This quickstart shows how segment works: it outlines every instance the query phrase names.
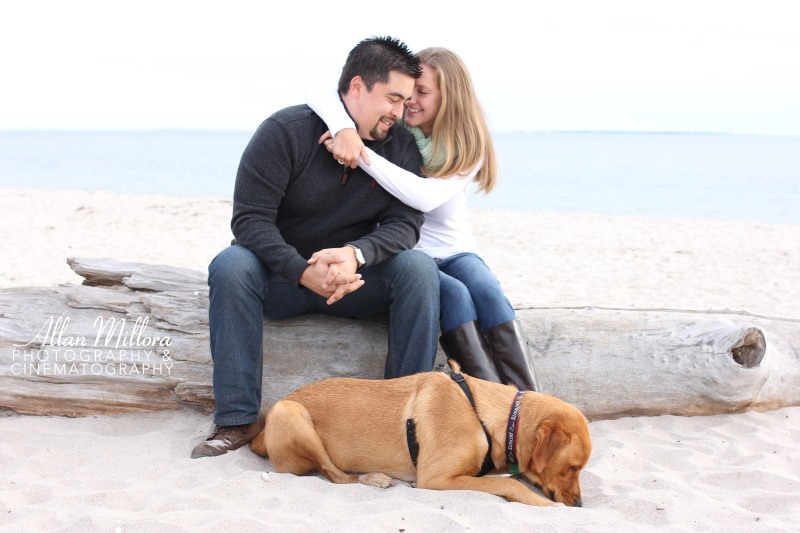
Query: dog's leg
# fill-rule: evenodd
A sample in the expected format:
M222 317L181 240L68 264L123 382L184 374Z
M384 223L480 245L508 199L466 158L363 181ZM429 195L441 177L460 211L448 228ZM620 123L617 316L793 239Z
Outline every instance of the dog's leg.
M267 419L265 443L271 460L277 471L291 473L297 475L304 475L314 470L318 470L335 483L357 482L334 466L313 426L310 415L302 404L293 401L283 400L275 404L269 412Z
M416 486L420 488L439 490L469 490L485 492L505 498L510 501L536 506L551 506L553 502L534 493L517 480L509 478L483 477L479 478L468 476L458 476L448 479L420 480Z
M367 485L385 488L391 485L391 478L379 473L364 474L360 476L350 475L339 469L332 461L315 429L310 415L303 405L294 401L284 400L275 404L269 413L267 418L265 443L272 463L278 471L301 475L317 470L333 483L355 483L360 482Z
M250 443L250 449L255 453L263 457L268 457L268 452L266 446L266 425L261 431Z
M392 484L392 478L382 473L374 473L363 474L358 477L358 481L363 484L379 488L389 488Z

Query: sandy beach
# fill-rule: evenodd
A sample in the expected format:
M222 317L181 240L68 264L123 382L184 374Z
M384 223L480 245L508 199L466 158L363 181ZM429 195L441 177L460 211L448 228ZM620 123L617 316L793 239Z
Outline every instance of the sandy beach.
M335 485L317 476L298 477L275 473L271 465L245 448L218 458L191 460L188 454L210 429L211 417L189 410L88 418L33 417L0 412L0 531L13 531L389 531L797 531L800 520L800 406L770 411L700 417L661 416L592 421L593 454L581 477L584 508L532 508L483 493L427 491L400 482L388 489ZM800 320L800 226L472 210L473 227L485 257L516 307L594 307L742 312L771 317ZM230 199L131 196L94 192L0 189L0 219L5 230L0 265L0 288L81 283L65 262L67 257L107 257L119 260L172 265L203 271L215 254L230 242Z

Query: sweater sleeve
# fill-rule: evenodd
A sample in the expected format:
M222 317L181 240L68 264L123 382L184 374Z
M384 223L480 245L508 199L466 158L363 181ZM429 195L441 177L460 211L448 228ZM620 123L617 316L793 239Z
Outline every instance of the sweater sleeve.
M258 129L243 153L237 173L233 199L232 232L237 242L251 251L272 271L289 280L298 282L308 265L306 261L294 247L286 243L276 224L280 204L285 194L291 171L290 143L281 125L268 118Z
M420 211L406 204L394 197L389 196L390 200L380 214L378 227L372 232L351 243L363 250L368 265L378 264L403 250L412 248L418 241L424 217ZM413 175L411 170L420 168L422 162L419 152L412 136L401 129L400 133L405 135L395 135L391 142L393 148L385 155L397 163L398 167ZM415 178L422 181L420 177Z
M366 166L363 159L359 159L359 166L363 169L391 194L407 205L426 213L444 204L464 189L469 187L480 168L480 164L467 174L443 178L428 178L422 179L416 174L393 164L367 147L371 164Z
M308 105L326 124L332 135L334 135L344 129L356 129L354 122L350 117L344 107L337 91L324 88L320 85L307 85L305 91L305 97Z

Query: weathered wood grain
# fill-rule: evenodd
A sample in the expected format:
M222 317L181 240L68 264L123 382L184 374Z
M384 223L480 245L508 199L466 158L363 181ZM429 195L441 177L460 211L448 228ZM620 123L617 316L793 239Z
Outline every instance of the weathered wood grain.
M69 265L85 278L84 285L0 290L0 407L27 414L51 414L71 416L166 409L190 406L209 412L213 407L207 311L208 291L204 274L174 267L117 262L110 259L68 259ZM800 323L794 320L721 313L697 313L672 310L581 309L517 309L533 353L532 361L544 391L577 405L590 419L663 414L695 415L736 412L748 409L771 409L800 404ZM357 320L312 315L279 321L264 321L264 408L307 382L334 376L382 378L388 326L384 317Z

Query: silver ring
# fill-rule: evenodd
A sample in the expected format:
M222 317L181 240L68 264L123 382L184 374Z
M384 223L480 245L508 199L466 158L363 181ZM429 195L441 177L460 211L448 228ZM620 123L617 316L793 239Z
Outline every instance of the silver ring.
M344 165L344 162L341 160L337 160L339 164Z

